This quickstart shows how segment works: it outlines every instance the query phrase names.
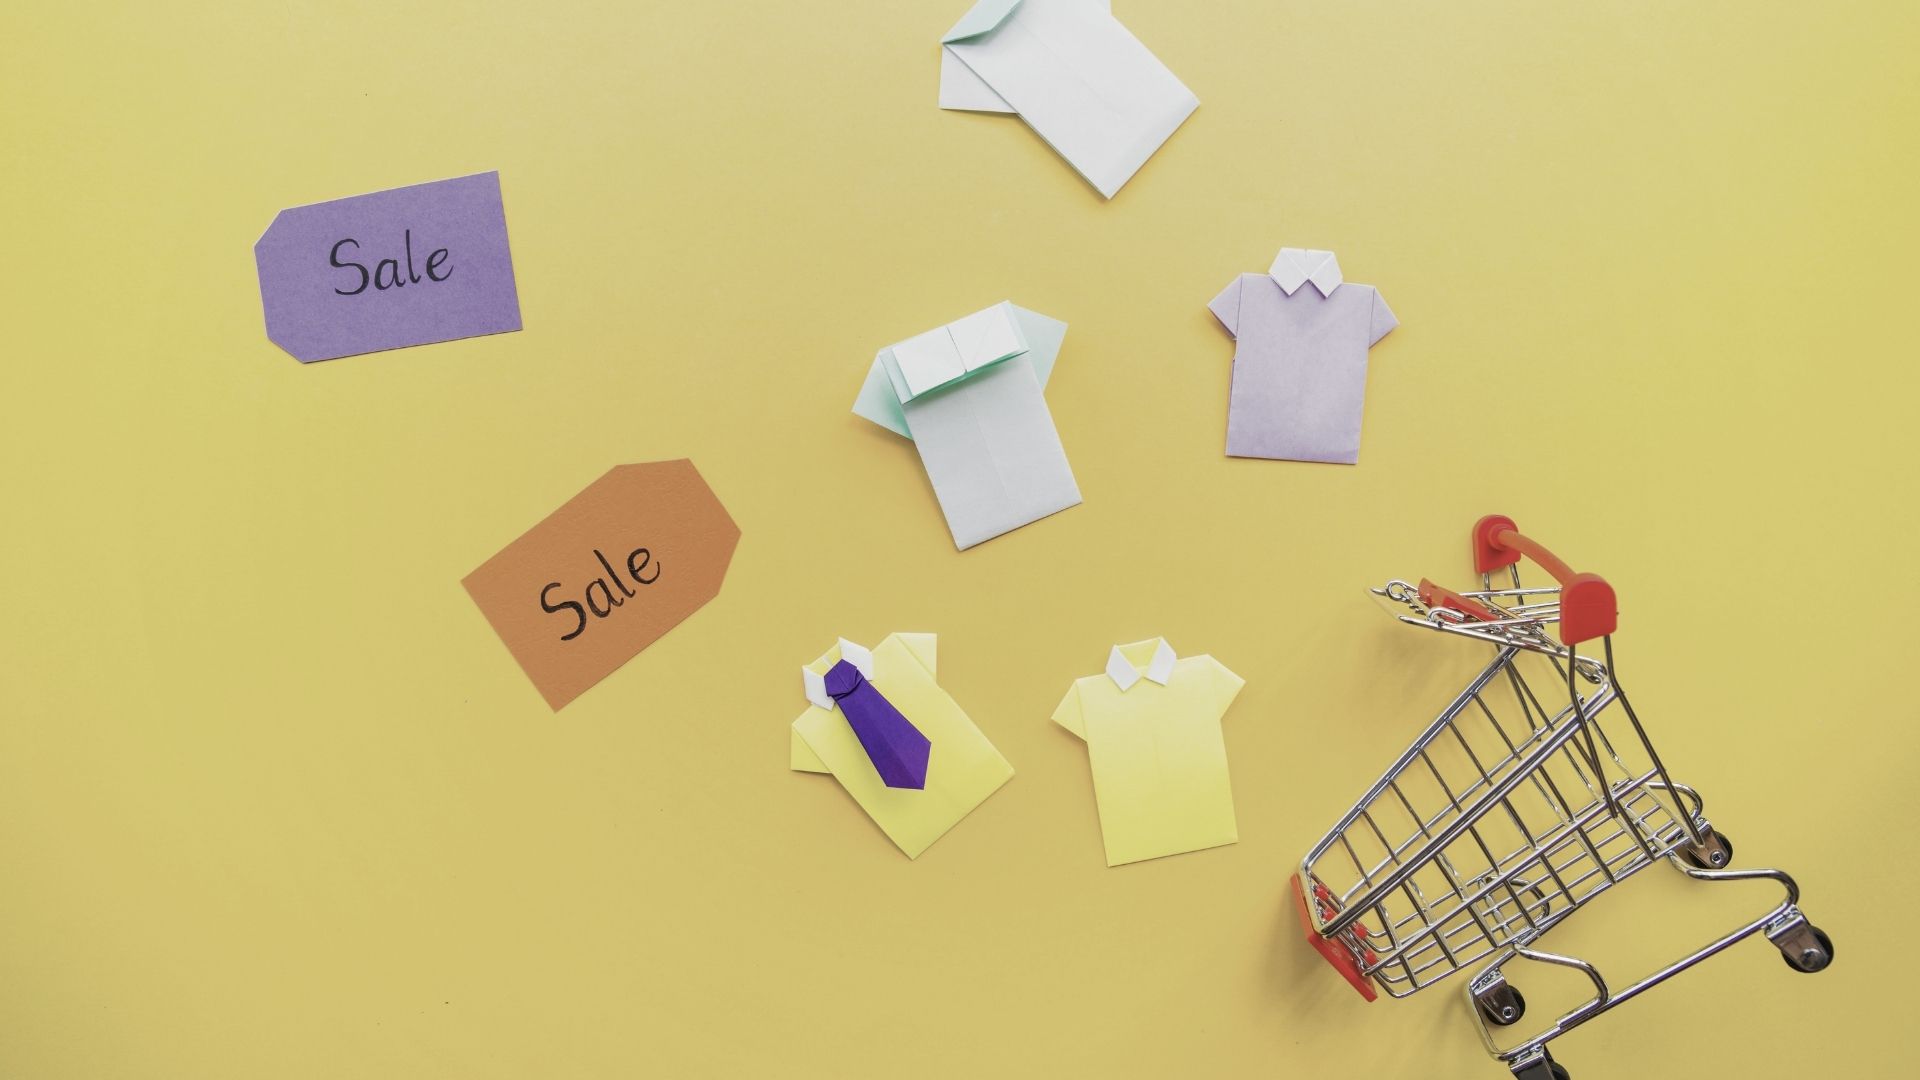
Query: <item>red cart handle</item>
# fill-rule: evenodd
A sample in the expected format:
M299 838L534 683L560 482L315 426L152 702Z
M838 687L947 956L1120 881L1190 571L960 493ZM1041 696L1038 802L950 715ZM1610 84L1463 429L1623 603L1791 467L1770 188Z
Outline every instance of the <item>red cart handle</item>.
M1475 572L1484 575L1516 563L1524 554L1552 575L1561 587L1559 637L1568 647L1615 632L1618 618L1617 598L1611 586L1597 574L1574 572L1569 565L1535 541L1520 533L1511 518L1501 515L1487 515L1475 524L1471 542Z

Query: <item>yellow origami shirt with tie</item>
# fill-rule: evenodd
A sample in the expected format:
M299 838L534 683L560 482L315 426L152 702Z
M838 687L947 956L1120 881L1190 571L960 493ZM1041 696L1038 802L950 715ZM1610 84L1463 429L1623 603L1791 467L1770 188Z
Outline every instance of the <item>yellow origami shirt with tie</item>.
M1010 764L936 681L937 653L936 635L895 633L871 650L869 681L931 743L924 789L888 788L841 711L815 702L791 724L790 768L795 771L831 774L907 856L915 858L1014 775ZM804 669L821 677L856 647L842 641Z
M1051 719L1086 741L1108 866L1118 865L1237 842L1237 829L1221 720L1245 681L1210 656L1177 658L1162 638L1114 647L1106 673L1077 679Z

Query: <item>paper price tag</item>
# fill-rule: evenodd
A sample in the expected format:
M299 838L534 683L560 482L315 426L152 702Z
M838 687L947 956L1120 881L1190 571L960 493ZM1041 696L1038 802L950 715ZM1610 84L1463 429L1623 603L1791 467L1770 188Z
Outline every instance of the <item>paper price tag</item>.
M689 459L616 466L467 576L462 584L550 706L558 711L718 595L741 532Z
M497 172L489 172L282 210L254 246L268 338L303 363L454 339L521 330L521 320Z

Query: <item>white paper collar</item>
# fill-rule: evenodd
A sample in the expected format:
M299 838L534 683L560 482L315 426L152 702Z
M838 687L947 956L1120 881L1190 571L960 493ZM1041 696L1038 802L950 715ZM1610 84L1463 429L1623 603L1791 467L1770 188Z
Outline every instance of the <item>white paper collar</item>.
M1110 652L1106 673L1122 691L1130 690L1143 674L1124 655L1120 646L1115 645ZM1156 650L1144 673L1148 680L1163 686L1169 682L1177 657L1169 644L1162 638L1158 642Z
M815 672L803 665L803 687L807 701L818 707L831 710L836 707L836 702L827 692L824 681L824 674ZM854 665L864 677L870 680L874 677L874 658L871 650L842 638L838 642L842 659Z
M1311 281L1323 298L1329 296L1344 281L1335 255L1330 251L1311 249L1282 248L1269 271L1270 275L1288 296L1293 295L1304 282Z

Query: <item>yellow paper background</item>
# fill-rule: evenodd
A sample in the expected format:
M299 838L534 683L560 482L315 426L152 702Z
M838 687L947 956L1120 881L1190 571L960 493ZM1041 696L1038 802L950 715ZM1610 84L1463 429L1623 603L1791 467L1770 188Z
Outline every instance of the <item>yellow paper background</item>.
M1621 672L1669 763L1752 861L1788 866L1840 950L1831 973L1803 978L1751 943L1568 1037L1557 1050L1578 1077L1656 1068L1755 1077L1899 1070L1916 951L1904 929L1920 730L1910 686L1915 492L1916 10L1913 4L1660 3L1124 2L1119 15L1204 101L1198 113L1109 205L1016 120L936 110L937 40L966 2L63 4L26 0L0 12L0 203L5 208L0 665L0 1074L28 1078L432 1078L989 1075L1494 1077L1452 987L1367 1007L1296 937L1285 881L1292 865L1482 658L1391 622L1361 591L1391 574L1462 582L1468 523L1500 510L1622 594ZM458 585L460 577L613 464L691 456L745 533L721 596L561 713L551 715ZM527 330L302 368L264 339L250 246L279 208L499 168ZM911 446L847 413L876 348L1005 298L1072 323L1048 397L1086 504L956 555ZM942 680L1019 774L917 863L876 837L835 784L786 770L799 663L836 634L867 642L903 625L941 634ZM1242 842L1205 855L1106 869L1081 742L1046 719L1068 679L1098 669L1111 643L1157 634L1210 652L1249 680L1227 729ZM1235 273L1263 270L1281 244L1334 248L1349 278L1379 286L1403 323L1375 352L1358 468L1224 459L1229 344L1203 306ZM1633 881L1549 939L1626 975L1766 903L1766 896L1704 896L1665 870ZM1573 989L1544 977L1523 987L1537 1011Z

